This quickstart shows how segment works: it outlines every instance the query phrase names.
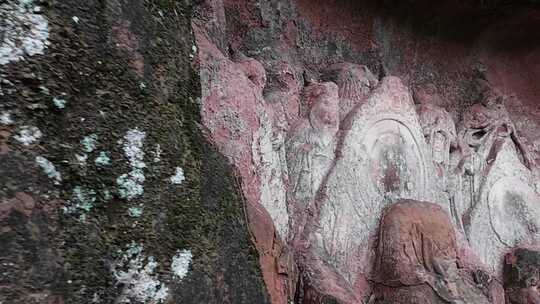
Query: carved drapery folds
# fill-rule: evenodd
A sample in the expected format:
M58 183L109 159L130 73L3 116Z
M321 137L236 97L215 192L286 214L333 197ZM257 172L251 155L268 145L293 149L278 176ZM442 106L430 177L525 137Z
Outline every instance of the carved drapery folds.
M305 211L310 207L321 184L333 161L336 144L336 136L339 127L338 98L338 88L334 83L327 82L323 83L312 83L304 89L302 99L309 110L306 116L301 118L289 135L286 144L287 165L289 173L288 186L288 201L290 205L289 210L296 214L291 223L293 231L297 232L305 223Z
M375 303L424 303L428 304L443 303L490 303L486 290L476 283L471 273L461 268L458 264L458 248L453 226L446 213L440 206L431 203L405 200L395 203L385 211L381 220L377 251L376 266L374 270L375 276Z

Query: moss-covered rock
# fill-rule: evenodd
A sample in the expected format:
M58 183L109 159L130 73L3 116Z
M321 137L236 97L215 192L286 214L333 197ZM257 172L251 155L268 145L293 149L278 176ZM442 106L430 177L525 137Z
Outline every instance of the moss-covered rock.
M46 18L49 34L43 55L22 52L24 59L0 65L1 90L0 95L0 166L2 186L0 190L0 241L4 249L0 254L0 302L13 303L191 303L267 303L267 296L258 268L256 252L251 246L238 184L225 161L205 139L199 127L199 84L197 68L193 63L195 49L191 29L191 1L140 0L78 1L36 1L25 1L28 11ZM18 5L22 1L14 0L10 4Z

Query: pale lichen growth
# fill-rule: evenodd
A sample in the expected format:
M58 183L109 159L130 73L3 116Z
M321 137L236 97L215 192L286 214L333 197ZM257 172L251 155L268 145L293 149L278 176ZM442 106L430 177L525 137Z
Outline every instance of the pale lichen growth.
M157 144L156 147L155 151L153 152L154 156L153 161L155 163L159 163L161 160L161 154L162 152L160 144Z
M53 102L57 108L62 109L64 109L66 105L67 101L65 99L61 98L59 98L55 97L54 99L53 97Z
M26 146L32 145L33 144L39 141L39 140L43 135L42 133L37 127L33 126L22 126L20 129L18 134L14 136L15 140L16 140Z
M185 179L184 173L182 168L178 167L176 167L176 170L174 175L170 177L170 182L173 184L181 184Z
M0 65L18 61L24 59L25 55L31 56L41 54L43 54L48 44L49 32L47 19L43 15L39 14L41 8L33 4L33 1L25 0L9 0L0 2L0 33L4 33L0 37Z
M66 207L64 207L64 213L74 213L82 211L85 212L89 212L94 206L95 202L97 198L95 190L79 186L76 186L73 190L72 198L71 199Z
M3 112L0 116L0 124L5 125L10 125L14 123L14 121L11 116L11 113L7 112Z
M57 171L53 163L51 162L47 159L41 156L37 156L35 160L37 164L41 167L44 172L49 178L54 179L54 184L59 185L62 180L60 172Z
M77 163L81 166L85 166L86 164L87 158L88 160L88 155L84 154L76 154L75 157L77 161Z
M132 207L128 208L128 213L130 217L138 218L138 217L142 216L143 212L143 211L142 207Z
M121 197L130 200L143 194L144 190L143 184L145 180L144 172L143 169L147 166L144 162L144 155L143 146L146 133L137 129L132 129L127 132L123 139L118 143L123 145L124 153L130 163L131 171L118 177L116 181L118 186L118 192Z
M190 250L178 250L173 258L172 257L171 269L175 277L179 279L180 280L184 279L188 273L192 258L192 254Z
M112 270L118 286L122 286L121 294L115 303L131 303L136 302L152 304L164 303L169 294L169 289L164 283L159 280L156 270L158 264L153 256L146 257L143 251L143 246L132 242L125 251L119 251L120 257L113 266Z
M107 152L101 151L98 156L95 160L95 164L99 166L108 166L111 164L111 160Z
M108 190L104 190L102 194L103 196L103 200L107 201L112 199L112 195L110 191Z
M83 150L88 153L90 153L94 151L96 149L98 137L96 134L92 134L85 137L81 140L81 145L83 146Z

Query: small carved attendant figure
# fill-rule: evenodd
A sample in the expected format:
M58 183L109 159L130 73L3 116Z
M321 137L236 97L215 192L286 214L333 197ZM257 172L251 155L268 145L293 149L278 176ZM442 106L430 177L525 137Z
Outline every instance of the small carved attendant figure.
M309 109L308 117L301 119L291 131L287 143L287 161L289 173L289 200L293 205L293 210L302 210L309 206L309 202L313 199L334 158L335 138L339 125L338 102L338 87L333 83L328 82L324 83L313 83L304 89L303 98Z
M481 289L476 287L470 274L462 269L458 269L456 239L453 227L447 215L440 206L431 203L408 200L404 200L393 205L387 209L382 218L379 235L378 253L374 271L375 279L375 303L394 304L436 304L451 303L458 304L473 303L478 304L491 303Z
M378 80L366 66L349 63L342 63L331 66L329 73L330 79L338 85L339 89L339 93L340 103L339 102L340 120L341 120L353 109L355 105L365 102L371 92L378 84Z
M417 105L417 111L419 115L420 123L422 127L424 136L428 144L431 146L432 158L437 170L439 177L443 177L449 168L450 162L450 148L457 148L457 137L454 122L448 113L443 109L434 105L426 104Z
M457 136L454 123L448 112L441 108L435 105L424 103L417 105L417 111L424 136L431 150L431 155L435 170L439 178L439 186L448 197L449 203L448 209L456 226L459 230L463 230L461 216L464 211L461 200L461 184L462 182L460 174L454 174L454 168L459 160L454 160L456 157L451 158L450 152L457 149Z
M540 294L539 290L540 276L540 251L523 248L516 248L506 255L504 269L504 285L508 304L540 304Z

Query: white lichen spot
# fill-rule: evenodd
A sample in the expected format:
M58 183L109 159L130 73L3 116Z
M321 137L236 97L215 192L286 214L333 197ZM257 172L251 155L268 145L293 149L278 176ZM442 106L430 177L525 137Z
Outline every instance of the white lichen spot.
M137 129L132 129L127 132L123 139L118 144L122 144L124 153L128 160L131 168L130 172L119 177L117 179L118 190L120 197L130 200L143 194L144 190L143 184L145 180L144 172L143 169L147 166L144 162L144 155L143 146L146 133Z
M94 293L92 299L92 303L100 303L101 301L101 300L100 296L96 293Z
M11 113L7 112L3 112L0 116L0 124L5 125L9 125L14 123L14 122L11 116Z
M46 95L50 95L50 90L46 87L42 85L40 85L39 88L41 92L42 93Z
M49 178L54 179L54 184L59 185L62 180L60 172L57 171L53 163L51 162L47 159L41 156L37 156L35 160L38 165L42 168L44 172Z
M18 134L13 137L19 142L26 146L32 145L33 144L37 142L43 135L42 133L37 127L33 126L22 126L20 129Z
M85 212L89 212L94 206L96 199L96 191L92 189L80 186L76 186L73 190L72 198L71 199L66 207L64 207L64 213L74 213L82 211Z
M144 82L140 82L139 84L139 88L142 90L144 90L146 88L146 84Z
M81 140L81 145L83 146L83 150L88 153L90 153L94 151L96 149L98 137L96 134L92 134L85 137Z
M123 286L120 295L116 302L124 304L136 302L152 304L156 304L163 303L168 297L169 293L169 289L164 283L160 281L156 269L158 264L153 256L146 257L143 252L143 246L133 242L124 252L120 251L121 256L113 266L112 270L118 286Z
M79 17L75 16L73 16L72 19L74 22L78 24L80 20Z
M178 167L176 167L176 170L174 175L170 177L170 182L173 184L181 184L185 179L184 173L182 168Z
M53 102L56 107L60 109L64 109L66 105L67 101L65 99L61 98L55 98L57 97L53 98Z
M118 192L121 197L130 200L139 196L144 193L144 189L143 184L145 180L145 177L141 169L135 169L127 174L124 174L117 178Z
M110 191L109 190L105 190L102 195L103 195L103 200L107 201L111 199L112 199L112 195Z
M189 54L190 59L191 58L194 58L197 53L198 49L197 51L197 47L196 45L192 45L192 53Z
M160 144L157 144L156 147L155 151L153 152L154 154L153 162L155 163L159 163L161 160L161 154L162 152Z
M142 207L130 207L129 209L128 207L128 212L129 216L136 218L142 216L143 212L143 211Z
M47 19L43 15L39 14L41 10L40 6L35 6L31 0L9 0L0 2L0 20L3 20L0 24L0 51L0 65L18 61L24 59L25 55L31 56L39 54L43 54L48 44L49 32Z
M111 164L111 160L109 156L108 152L101 151L99 154L99 155L95 160L95 164L99 166L108 166Z
M171 269L175 277L176 277L181 280L185 278L188 273L191 262L193 256L190 250L178 250L173 258L172 257Z
M77 161L77 163L81 166L85 166L86 164L87 158L88 160L88 155L84 154L76 154L75 157Z

